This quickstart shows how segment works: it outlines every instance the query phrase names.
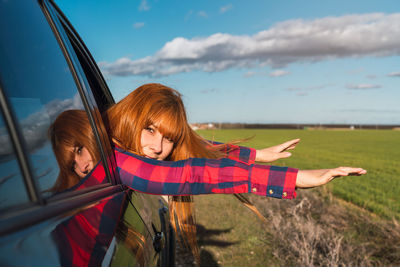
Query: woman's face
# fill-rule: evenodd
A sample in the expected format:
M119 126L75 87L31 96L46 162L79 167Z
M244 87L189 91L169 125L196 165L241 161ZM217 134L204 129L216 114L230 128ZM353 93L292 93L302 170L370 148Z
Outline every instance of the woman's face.
M85 177L93 168L94 166L93 164L93 160L88 150L83 146L79 147L75 147L73 148L74 158L73 167L72 167L75 173L81 178Z
M142 150L146 157L151 158L158 160L163 160L167 158L171 153L173 149L174 143L172 140L167 137L162 135L159 131L157 126L151 125L146 128L142 130L141 137L141 146Z

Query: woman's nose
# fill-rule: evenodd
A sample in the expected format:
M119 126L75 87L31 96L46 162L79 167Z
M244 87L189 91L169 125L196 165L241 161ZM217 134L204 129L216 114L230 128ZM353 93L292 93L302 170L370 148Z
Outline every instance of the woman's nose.
M152 142L152 146L151 147L155 154L156 153L161 153L162 151L162 146L163 136L160 134L159 134L155 136Z
M81 158L77 157L75 159L76 167L77 167L79 171L83 172L87 171L89 165L87 161Z

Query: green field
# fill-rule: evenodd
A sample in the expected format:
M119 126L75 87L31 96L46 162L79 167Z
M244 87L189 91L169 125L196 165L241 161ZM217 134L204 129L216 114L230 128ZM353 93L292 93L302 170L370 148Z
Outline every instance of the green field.
M249 141L242 143L243 145L256 148L262 148L272 146L294 138L301 138L301 142L295 149L291 158L279 160L273 164L304 169L329 168L341 166L347 166L362 167L368 171L367 175L356 177L349 177L337 179L326 186L334 195L351 202L374 213L386 219L395 219L400 220L400 131L381 130L279 130L233 129L235 130L202 130L198 132L207 139L225 142L252 137Z

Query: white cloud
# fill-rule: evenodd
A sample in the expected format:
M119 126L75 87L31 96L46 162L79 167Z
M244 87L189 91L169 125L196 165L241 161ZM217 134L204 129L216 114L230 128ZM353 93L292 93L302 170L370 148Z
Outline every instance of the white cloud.
M393 77L400 77L400 72L393 72L391 73L390 73L386 76Z
M106 74L124 76L133 75L162 76L191 71L218 72L231 68L243 68L265 66L270 66L276 68L281 68L296 62L313 62L337 58L383 56L400 55L400 13L392 14L373 13L360 15L349 15L338 17L329 17L312 20L290 20L279 23L268 29L252 35L234 35L217 33L207 37L187 39L183 37L178 37L166 43L161 49L151 56L135 60L127 58L121 58L114 62L105 62L99 63Z
M220 13L224 13L228 11L233 8L233 5L231 4L227 4L229 5L222 6L220 9Z
M147 0L142 0L139 6L138 10L141 11L146 11L150 10L150 6L148 4Z
M381 85L371 84L353 84L345 86L349 89L363 90L366 89L378 89L382 87Z
M137 22L133 24L133 26L136 30L137 29L144 27L145 23L143 22Z
M270 73L269 72L269 76L273 77L277 77L284 76L290 74L290 72L283 70L276 70L274 71Z
M198 16L205 18L209 17L208 16L206 12L204 11L200 11L196 14L198 14Z

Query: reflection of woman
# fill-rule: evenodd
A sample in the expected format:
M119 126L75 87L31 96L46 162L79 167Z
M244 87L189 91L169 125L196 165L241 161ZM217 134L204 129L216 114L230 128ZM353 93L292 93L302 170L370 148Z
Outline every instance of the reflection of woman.
M115 151L120 178L123 183L136 190L148 193L174 195L184 195L218 193L250 193L281 198L293 198L295 194L295 187L310 187L325 184L338 175L344 176L353 173L362 174L366 172L359 168L339 168L326 170L298 171L292 168L269 166L254 164L255 158L267 161L268 150L257 151L236 146L218 145L214 146L196 134L188 125L184 108L178 92L159 84L148 84L138 88L120 102L109 109L105 115L113 141L119 146ZM53 147L57 155L58 145L69 146L62 151L72 154L67 159L59 162L61 171L69 172L68 176L60 174L60 179L71 176L79 165L75 158L77 153L85 148L92 157L92 164L98 160L98 156L88 147L93 143L84 141L64 142L64 138L52 137ZM190 199L187 195L179 198L173 197L171 210L176 212L181 231L187 234L186 238L191 244L192 249L196 248L193 236L195 231ZM57 135L59 118L69 118L62 113L51 128L51 133ZM55 189L61 190L70 186L74 183L57 181ZM84 167L91 165L86 162L81 170L83 174L88 170ZM216 159L226 155L231 158ZM81 134L86 131L79 131L73 134ZM165 159L177 161L156 161ZM92 135L91 131L85 138ZM68 125L65 121L61 125ZM62 168L62 164L68 166Z
M120 193L98 202L91 206L78 211L71 211L75 214L67 218L57 225L52 232L51 235L58 249L58 254L61 266L100 266L104 265L103 260L115 235L117 244L117 248L113 248L115 254L123 246L129 251L138 266L146 266L150 265L147 260L149 259L147 247L152 245L140 231L126 221L124 219L123 213L132 208L124 206L126 194Z
M54 153L60 169L59 176L51 191L60 192L73 186L79 182L81 178L85 177L93 168L95 163L96 163L101 159L98 150L96 149L97 145L87 116L85 111L81 110L71 110L61 113L50 127L48 132L52 145Z

